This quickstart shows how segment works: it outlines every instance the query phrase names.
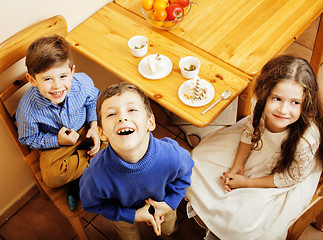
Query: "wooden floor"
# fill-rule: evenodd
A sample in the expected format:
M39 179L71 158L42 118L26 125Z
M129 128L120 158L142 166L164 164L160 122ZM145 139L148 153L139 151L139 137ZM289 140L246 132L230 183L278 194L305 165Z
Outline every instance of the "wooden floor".
M26 194L22 200L23 206L6 219L0 222L0 240L22 240L26 239L31 240L67 240L78 239L75 235L70 224L55 208L50 201L44 200L35 187L31 191ZM111 223L100 215L88 213L81 219L90 238L96 240L106 239L113 240L117 240L117 234L113 229ZM191 150L185 139L185 135L178 127L170 125L168 119L167 114L165 114L164 109L157 104L153 102L152 105L157 121L157 128L153 133L156 138L169 137L176 140L184 148ZM186 202L182 201L178 210L179 230L173 239L186 240L202 240L204 236L205 232L195 224L195 222L187 218L185 210ZM297 39L297 42L292 44L286 51L286 53L304 57L309 60L313 46L316 31L318 24L318 19ZM310 225L301 236L300 240L323 239L323 232L317 230ZM144 240L148 240L157 239L150 228L143 224ZM323 91L323 65L321 65L320 71L318 79L321 82L320 87Z

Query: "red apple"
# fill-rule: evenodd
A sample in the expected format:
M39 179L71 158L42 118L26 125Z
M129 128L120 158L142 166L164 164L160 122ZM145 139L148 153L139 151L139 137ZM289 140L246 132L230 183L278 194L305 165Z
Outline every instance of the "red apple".
M173 20L180 18L184 16L184 10L182 6L183 5L177 4L170 4L166 9L167 15L166 20L170 21Z
M170 0L170 4L174 4L174 3L182 5L183 7L187 7L190 3L190 1L188 0Z

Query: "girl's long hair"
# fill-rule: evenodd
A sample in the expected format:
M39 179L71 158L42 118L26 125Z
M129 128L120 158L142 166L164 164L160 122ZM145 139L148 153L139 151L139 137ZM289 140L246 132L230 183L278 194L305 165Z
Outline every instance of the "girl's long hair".
M254 148L261 147L261 137L264 127L265 117L263 113L267 99L275 85L283 80L290 80L300 84L303 88L304 94L301 109L301 113L299 119L295 122L288 126L289 132L287 137L281 146L281 156L274 170L281 172L285 170L288 170L295 157L295 152L299 141L308 127L313 123L317 125L322 137L322 112L319 96L318 86L315 75L309 63L305 59L287 55L283 55L272 59L263 67L259 76L257 79L254 92L257 100L254 110L253 126L254 130L252 141ZM318 155L321 161L323 161L323 149L322 142L320 139L320 145L318 151Z

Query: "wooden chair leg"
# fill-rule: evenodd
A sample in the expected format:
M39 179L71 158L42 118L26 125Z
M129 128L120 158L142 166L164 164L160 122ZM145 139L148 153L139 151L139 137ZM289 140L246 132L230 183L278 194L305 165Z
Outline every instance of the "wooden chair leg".
M319 24L315 42L311 59L311 65L317 77L320 68L320 64L322 59L323 51L323 14L321 14L321 18Z
M37 180L35 182L38 189L44 199L47 200L50 198L48 196L42 187Z
M318 211L318 212L315 219L315 228L321 231L323 230L323 199L321 199L319 203L317 205L316 211ZM322 212L319 212L320 211Z
M315 220L316 222L315 227L320 230L322 229L323 221L323 198L322 198L317 202L302 215L293 225L289 228L288 233L286 240L293 240L298 239L305 229Z
M317 216L315 224L315 228L321 231L323 231L323 211L321 214Z
M69 217L68 219L70 222L75 232L80 240L88 240L88 237L82 224L81 221L80 217L76 216L77 217Z
M286 240L293 240L298 239L303 232L306 228L308 226L313 222L315 216L313 212L310 208L309 211L306 212L289 228L287 238L286 236Z

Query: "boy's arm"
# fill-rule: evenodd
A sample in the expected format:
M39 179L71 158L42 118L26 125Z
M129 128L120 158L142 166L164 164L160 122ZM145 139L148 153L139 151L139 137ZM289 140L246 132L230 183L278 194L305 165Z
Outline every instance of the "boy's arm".
M180 154L177 156L180 160L180 169L178 170L178 174L175 180L169 183L166 187L166 195L164 199L164 202L173 209L176 210L179 204L186 194L186 188L190 186L191 181L190 178L192 173L192 169L194 165L194 163L188 151L178 146L178 150Z
M88 138L92 138L94 144L93 148L89 151L87 153L91 156L95 155L100 149L100 140L98 131L97 122L98 121L92 121L90 124L90 128L87 133L86 137Z
M56 148L60 147L59 143L58 142L58 136L54 134L50 133L44 133L40 131L38 125L31 116L30 116L24 112L17 109L17 113L16 117L17 121L19 140L22 144L30 147L31 148L41 149Z
M109 198L108 193L103 192L95 181L93 177L93 172L91 168L86 168L80 180L80 198L82 202L82 207L87 211L101 214L101 215L110 220L115 221L123 221L131 223L135 222L136 209L128 208L123 207L118 199Z
M78 73L76 74L78 79L83 85L84 90L87 97L86 100L85 104L86 108L86 119L88 124L89 124L93 121L95 121L97 120L96 111L96 103L97 99L100 94L100 92L95 86L92 79L86 74L84 73Z
M154 219L157 226L157 231L158 228L164 220L164 215L174 210L176 210L179 204L186 194L186 188L190 186L190 178L192 173L192 169L194 165L194 163L190 156L190 153L186 150L178 146L178 143L170 142L178 152L178 154L172 158L180 161L180 166L176 178L171 182L167 184L166 189L166 195L164 201L158 202L150 198L145 201L155 208L154 215ZM158 236L158 233L155 229L155 232Z
M88 98L85 104L86 108L86 113L87 123L91 123L93 121L97 121L96 110L96 101L100 93L98 89L97 91L93 91L96 93L90 98Z
M83 197L81 197L82 203L82 207L87 211L96 213L100 214L106 218L113 221L123 221L131 223L134 223L135 219L136 211L136 209L128 208L121 206L119 200L115 199L103 199L101 198L93 199L98 196L94 196L91 200L85 198L83 194Z

